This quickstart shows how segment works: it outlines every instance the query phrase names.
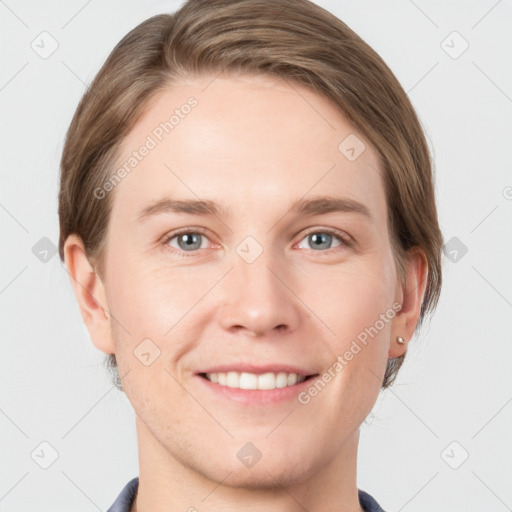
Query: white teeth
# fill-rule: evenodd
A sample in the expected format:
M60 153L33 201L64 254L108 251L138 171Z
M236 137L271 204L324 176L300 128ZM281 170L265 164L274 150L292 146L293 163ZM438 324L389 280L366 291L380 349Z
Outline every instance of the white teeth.
M296 375L298 374L290 374L288 375L287 384L288 386L292 386L292 385L296 384L298 376Z
M258 375L246 373L241 373L240 376L240 380L239 385L240 389L258 389ZM211 374L212 377L216 374Z
M231 371L226 373L226 385L229 387L235 388L239 388L240 376L237 372Z
M229 387L250 390L272 390L276 388L283 388L288 386L292 386L305 380L305 376L292 373L279 372L277 374L270 372L259 375L243 372L228 371L230 372L207 373L206 378L212 382Z
M263 390L270 390L275 389L276 385L276 381L275 374L273 373L266 373L258 376L258 389Z
M288 384L288 375L283 372L279 372L276 377L275 382L277 388L282 388L287 386Z

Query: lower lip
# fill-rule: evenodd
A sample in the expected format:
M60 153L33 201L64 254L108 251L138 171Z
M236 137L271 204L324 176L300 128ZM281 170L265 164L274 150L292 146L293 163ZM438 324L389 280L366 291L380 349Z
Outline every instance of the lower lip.
M296 398L299 393L310 386L315 377L312 377L300 383L282 388L276 388L272 390L249 390L229 387L224 385L213 383L207 379L198 375L198 379L210 390L220 396L243 404L252 405L270 405L279 403Z

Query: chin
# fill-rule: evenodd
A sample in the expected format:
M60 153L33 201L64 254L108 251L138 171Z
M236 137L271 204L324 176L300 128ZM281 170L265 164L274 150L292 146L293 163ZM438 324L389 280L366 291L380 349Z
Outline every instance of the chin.
M229 462L219 454L216 463L210 468L215 474L215 480L221 481L225 478L222 485L251 489L274 489L280 486L288 486L305 481L329 462L325 458L320 458L319 452L299 442L275 443L267 439L266 442L260 441L241 443L237 441L234 449L229 451L233 454Z
M287 461L281 460L279 464L273 464L265 463L262 458L256 465L251 468L241 467L239 466L227 471L219 480L225 486L250 490L274 490L281 487L288 487L306 480L310 475L312 468L307 469L304 465L294 466ZM226 478L226 474L230 471L232 472Z

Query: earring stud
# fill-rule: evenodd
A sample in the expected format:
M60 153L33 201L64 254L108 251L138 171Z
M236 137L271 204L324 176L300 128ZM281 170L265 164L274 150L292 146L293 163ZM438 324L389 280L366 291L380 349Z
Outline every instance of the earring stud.
M405 342L405 340L400 336L399 335L396 339L399 344L404 344Z

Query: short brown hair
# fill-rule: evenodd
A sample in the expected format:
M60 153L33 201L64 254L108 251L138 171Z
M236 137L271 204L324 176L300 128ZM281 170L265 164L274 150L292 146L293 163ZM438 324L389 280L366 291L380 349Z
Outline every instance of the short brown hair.
M94 193L112 174L121 143L137 121L152 97L186 76L220 72L265 73L304 85L333 102L356 129L371 142L378 152L383 167L391 242L399 274L403 277L404 263L407 250L417 246L424 251L428 265L426 289L420 312L419 327L426 313L434 310L440 293L442 237L437 218L431 158L422 128L411 103L395 76L376 52L338 18L308 0L283 1L269 0L188 0L176 13L153 16L135 27L116 45L81 100L68 131L62 156L59 198L60 237L59 254L64 261L63 246L67 237L74 233L82 238L88 256L102 277L105 236L112 204L113 193L99 200ZM383 389L392 384L405 355L389 359L382 385ZM115 357L112 353L107 361L117 387L122 390Z

